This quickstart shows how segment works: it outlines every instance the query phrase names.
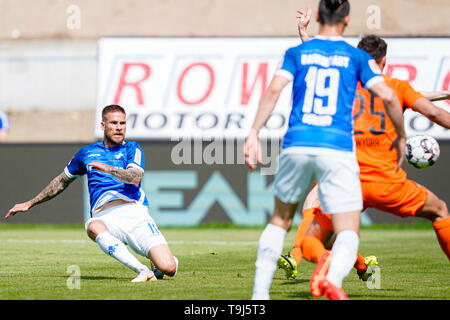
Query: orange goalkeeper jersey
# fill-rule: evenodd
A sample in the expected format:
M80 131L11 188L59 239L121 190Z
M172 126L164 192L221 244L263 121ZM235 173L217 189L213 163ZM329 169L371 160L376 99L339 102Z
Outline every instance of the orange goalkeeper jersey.
M356 153L360 169L360 181L382 181L401 182L406 179L406 172L402 169L395 171L397 163L397 153L395 149L389 150L393 141L397 137L395 129L386 112L382 99L373 95L362 87L359 82L354 107L354 130L356 146ZM408 108L412 108L413 104L424 96L413 89L408 82L384 76L386 83L393 88L404 111Z

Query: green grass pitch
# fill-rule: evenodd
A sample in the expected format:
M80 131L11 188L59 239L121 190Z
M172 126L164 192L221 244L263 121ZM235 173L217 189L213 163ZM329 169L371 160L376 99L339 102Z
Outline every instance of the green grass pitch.
M0 300L46 299L55 300L111 299L132 300L249 300L252 293L257 244L262 228L207 227L195 228L160 228L168 240L172 251L180 260L179 272L175 278L166 277L161 281L134 284L130 282L135 273L101 251L95 243L88 239L82 226L25 226L0 224ZM354 269L344 282L344 287L350 299L377 300L423 300L450 299L450 274L449 261L441 250L431 226L413 229L403 228L369 228L361 230L360 254L365 255L377 255L380 265L380 288L369 289L366 283L360 281ZM275 300L293 300L314 299L309 292L309 278L314 268L312 263L302 260L297 280L286 280L282 270L276 270L271 288L271 298ZM288 252L292 245L296 230L294 227L287 235L283 252ZM80 273L78 290L72 271L77 267ZM142 262L147 259L138 257Z

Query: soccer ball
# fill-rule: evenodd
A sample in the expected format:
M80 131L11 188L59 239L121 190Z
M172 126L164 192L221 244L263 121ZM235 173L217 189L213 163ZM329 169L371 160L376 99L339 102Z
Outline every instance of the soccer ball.
M438 143L433 137L426 135L415 135L407 138L406 145L406 159L408 163L415 167L420 169L427 168L433 165L437 160L440 154L440 148Z

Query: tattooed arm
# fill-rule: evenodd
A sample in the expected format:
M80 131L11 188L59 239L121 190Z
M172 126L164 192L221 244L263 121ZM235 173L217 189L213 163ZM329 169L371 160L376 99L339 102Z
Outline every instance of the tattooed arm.
M88 164L92 170L97 170L102 172L111 174L120 181L129 184L133 184L137 186L139 185L141 181L144 173L140 170L132 167L128 167L127 169L118 168L98 162L93 162Z
M69 178L63 171L49 183L37 196L30 200L26 202L14 205L8 212L5 217L7 220L10 216L14 216L18 212L26 212L34 206L43 202L50 200L63 191L67 188L69 184L73 182L76 178Z

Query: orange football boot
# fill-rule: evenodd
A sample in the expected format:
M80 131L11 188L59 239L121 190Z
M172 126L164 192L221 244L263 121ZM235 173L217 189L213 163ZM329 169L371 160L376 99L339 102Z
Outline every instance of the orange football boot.
M334 285L326 279L322 279L319 283L319 287L322 292L322 295L327 298L331 300L349 300L348 296L346 294L343 289L338 287Z
M328 272L331 260L331 251L327 249L320 259L311 277L310 282L310 289L311 293L314 297L318 297L322 296L322 291L319 286L319 282L325 278Z

